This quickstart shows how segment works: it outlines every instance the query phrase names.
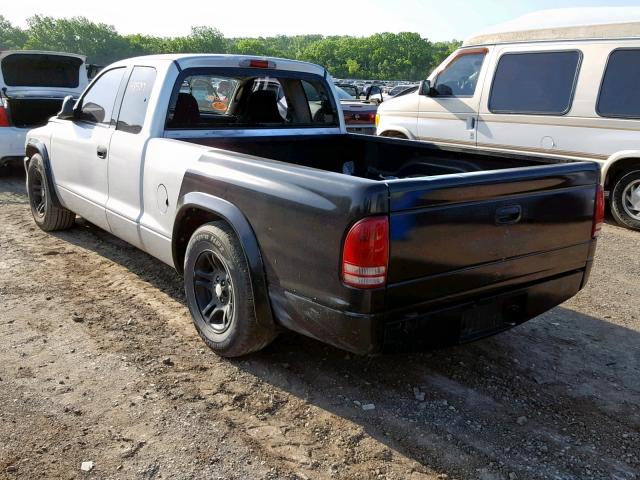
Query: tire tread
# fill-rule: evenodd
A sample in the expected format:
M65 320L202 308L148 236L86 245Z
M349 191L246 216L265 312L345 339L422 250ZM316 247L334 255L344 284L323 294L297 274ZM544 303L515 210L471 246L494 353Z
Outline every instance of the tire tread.
M237 357L245 355L261 350L274 340L277 334L275 328L266 327L259 322L255 313L253 293L247 262L241 245L233 229L223 220L206 224L200 227L194 232L187 248L186 260L189 256L189 250L194 247L196 237L205 232L212 236L216 237L229 246L230 259L239 270L242 278L244 295L243 303L249 306L240 321L242 327L231 333L232 339L228 342L216 342L209 338L194 319L194 325L199 335L206 345L218 354L225 357ZM185 275L185 288L189 288L186 284L187 275ZM234 308L239 309L237 302ZM193 306L189 306L193 311Z
M49 192L48 174L45 169L41 156L35 153L30 159L27 175L27 183L31 171L40 168L43 180L43 189L48 197L44 217L40 218L33 214L35 222L43 231L54 231L65 230L71 228L75 222L76 214L73 212L63 207L56 207L51 200L51 192Z

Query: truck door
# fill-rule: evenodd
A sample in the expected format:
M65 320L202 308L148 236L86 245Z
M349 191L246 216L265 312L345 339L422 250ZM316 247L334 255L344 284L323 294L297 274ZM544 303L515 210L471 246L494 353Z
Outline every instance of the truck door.
M418 139L431 142L470 146L476 146L476 130L477 116L482 87L482 82L486 69L485 58L488 52L487 48L462 50L448 61L431 78L431 89L427 92L423 92L420 96L417 126Z
M105 206L108 194L108 184L107 179L109 148L113 131L113 109L125 69L115 68L104 72L83 96L80 100L80 108L76 120L57 120L51 144L51 153L54 181L60 188L60 194L67 206L73 211L102 228L109 230L105 214Z
M156 77L156 71L153 67L135 66L131 71L123 94L111 143L108 178L109 194L106 206L106 214L113 234L141 248L142 242L139 230L139 223L143 210L143 193L142 188L146 145L149 138L149 129L144 127L150 97ZM156 192L148 192L150 196Z

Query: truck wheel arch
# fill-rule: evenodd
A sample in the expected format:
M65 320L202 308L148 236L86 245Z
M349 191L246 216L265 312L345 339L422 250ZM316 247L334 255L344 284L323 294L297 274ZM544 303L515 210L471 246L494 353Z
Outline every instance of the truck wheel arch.
M25 173L28 171L29 163L31 158L34 154L38 154L41 156L44 169L45 169L47 186L50 193L49 199L56 208L61 208L62 206L54 186L53 176L48 153L46 146L42 142L33 139L29 139L26 146L24 163Z
M224 221L233 229L242 246L249 269L257 321L269 327L274 324L273 315L268 293L264 265L256 236L247 219L238 207L223 199L212 195L200 192L191 192L182 196L178 202L172 235L172 251L174 266L182 275L186 248L188 243L194 231L204 224L214 221Z

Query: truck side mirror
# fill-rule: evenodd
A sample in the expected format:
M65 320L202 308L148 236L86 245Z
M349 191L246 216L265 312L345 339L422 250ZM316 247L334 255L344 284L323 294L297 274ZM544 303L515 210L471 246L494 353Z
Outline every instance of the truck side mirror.
M419 93L420 95L427 96L432 96L432 88L431 84L429 80L424 80L420 82Z
M57 118L65 120L73 120L75 117L75 112L74 108L76 103L76 101L73 97L69 95L64 98L60 112L57 114Z

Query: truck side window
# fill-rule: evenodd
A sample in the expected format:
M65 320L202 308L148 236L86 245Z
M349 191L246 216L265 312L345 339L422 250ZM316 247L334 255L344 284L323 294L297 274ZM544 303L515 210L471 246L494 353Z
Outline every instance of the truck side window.
M621 49L613 51L610 55L604 75L597 104L597 111L600 116L607 117L630 118L640 118L640 90L637 83L640 76L640 49Z
M100 76L83 97L80 116L80 120L92 123L109 125L111 121L114 104L125 69L123 68L116 68L106 72Z
M464 54L454 59L436 78L433 88L437 94L434 96L441 97L469 97L474 95L478 79L485 55L485 52Z
M116 129L122 131L135 134L140 132L144 123L149 101L149 97L156 77L156 70L151 67L136 66L133 70L128 82L124 95Z
M580 65L581 55L580 51L556 51L554 52L512 53L505 54L500 58L495 74L489 100L489 110L494 113L564 115L570 110Z

